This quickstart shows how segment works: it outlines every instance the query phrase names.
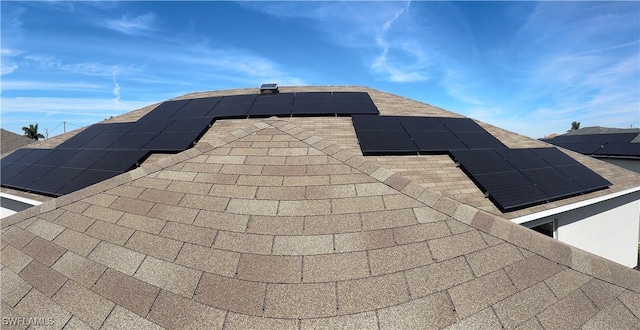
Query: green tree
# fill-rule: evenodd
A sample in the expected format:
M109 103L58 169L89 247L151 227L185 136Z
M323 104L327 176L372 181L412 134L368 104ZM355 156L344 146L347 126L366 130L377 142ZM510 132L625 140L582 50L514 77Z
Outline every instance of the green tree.
M29 126L21 127L24 132L24 136L28 137L35 140L39 140L41 138L45 138L43 134L38 133L38 124L36 123L35 125L31 124Z
M571 124L571 130L576 130L580 128L580 122L574 121Z

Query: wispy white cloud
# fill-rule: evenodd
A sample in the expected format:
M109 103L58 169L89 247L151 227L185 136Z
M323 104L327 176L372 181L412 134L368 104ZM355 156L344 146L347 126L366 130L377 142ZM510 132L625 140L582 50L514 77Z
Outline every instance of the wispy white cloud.
M105 27L125 34L132 35L137 35L146 33L151 32L156 30L156 15L153 13L147 13L142 15L136 16L123 15L118 19L109 19L104 22Z
M71 117L75 115L90 115L99 117L115 115L141 108L155 102L151 101L137 101L121 100L101 98L69 98L47 97L13 97L9 98L2 98L1 102L2 106L2 113L3 117L8 114L17 113L29 113L51 115L67 115Z
M114 90L113 88L112 92L115 98L114 99L114 100L119 101L120 99L120 87L116 80L116 75L114 74L112 78L113 78Z
M58 90L62 91L66 90L75 91L81 91L94 90L102 88L101 85L92 83L74 82L67 83L63 82L48 82L38 81L16 80L10 80L4 79L1 84L1 88L3 91L14 90Z

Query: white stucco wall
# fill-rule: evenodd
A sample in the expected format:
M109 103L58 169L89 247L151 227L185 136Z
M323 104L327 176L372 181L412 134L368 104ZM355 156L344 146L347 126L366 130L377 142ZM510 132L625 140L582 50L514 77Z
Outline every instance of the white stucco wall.
M521 223L528 227L532 224L552 220L556 220L556 238L561 241L629 267L637 266L638 250L638 233L640 229L640 191L636 191L630 193L591 203L582 203L581 206L551 215L541 216L537 220Z

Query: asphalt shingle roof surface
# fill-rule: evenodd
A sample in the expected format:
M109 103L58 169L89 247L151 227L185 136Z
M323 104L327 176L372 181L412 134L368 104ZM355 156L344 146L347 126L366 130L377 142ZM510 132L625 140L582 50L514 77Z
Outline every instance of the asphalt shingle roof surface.
M507 218L454 198L402 170L388 168L376 157L364 157L359 153L348 117L218 121L195 147L179 154L149 159L142 167L74 193L54 199L1 221L1 293L3 317L52 317L55 328L134 329L268 328L289 329L342 328L376 329L449 328L638 328L640 313L640 278L637 272L511 223ZM446 158L436 157L423 167L444 168L444 174L458 170ZM382 112L409 100L385 103L381 93L369 90ZM513 144L537 146L541 143L495 130ZM621 173L594 160L604 173ZM131 120L144 114L140 111L115 120ZM417 156L401 166L420 163ZM437 114L444 110L424 106Z

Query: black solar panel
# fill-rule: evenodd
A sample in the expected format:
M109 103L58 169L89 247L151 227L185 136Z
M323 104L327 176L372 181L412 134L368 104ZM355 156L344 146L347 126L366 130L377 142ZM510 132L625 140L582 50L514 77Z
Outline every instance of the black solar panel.
M41 159L33 164L37 165L56 166L60 165L79 152L79 149L53 149L51 153Z
M134 133L130 133L123 136L110 145L109 149L114 150L114 149L137 150L144 149L144 146L156 136L160 133L139 133L141 134Z
M277 94L271 94L259 95L255 100L254 104L267 103L288 103L289 105L293 103L295 93L279 93Z
M173 132L196 132L200 133L204 130L207 129L213 120L213 118L209 117L202 117L198 118L194 117L192 118L179 118L174 121L167 127L162 131L162 134Z
M395 116L385 116L363 115L353 115L352 118L352 122L356 131L356 132L365 130L370 131L399 131L406 132Z
M110 171L106 171L94 170L88 169L79 174L79 175L62 187L56 192L56 195L64 195L92 185L110 178L115 176L121 174L121 172Z
M110 145L120 138L124 134L102 134L95 136L80 147L86 149L104 149L109 148Z
M372 131L362 130L357 132L358 138L363 155L390 155L417 154L418 148L410 138L408 134L404 131Z
M587 192L606 188L612 184L610 182L588 168L583 165L578 163L574 165L555 167L562 173L567 176L585 190L583 192Z
M9 163L5 166L2 167L2 171L0 171L0 176L3 184L18 174L23 171L31 165Z
M291 116L335 116L335 109L332 101L324 102L319 101L317 102L308 102L295 102L294 103L291 109Z
M300 102L329 102L333 105L333 96L331 92L300 92L295 94L294 100L294 104Z
M341 102L335 101L335 111L337 115L351 115L356 114L371 115L375 115L379 114L378 109L372 101L356 102Z
M197 117L205 117L211 110L216 104L218 104L222 97L209 97L205 98L200 98L192 99L181 109L173 114L171 118Z
M446 128L447 127L451 131L455 133L460 132L485 132L485 130L474 121L468 118L458 118L440 117L438 118Z
M32 149L24 148L22 149L18 149L14 151L0 160L0 162L2 162L4 168L5 163L6 164L10 164L15 162L27 155L33 151L39 149Z
M26 168L7 180L3 180L2 184L6 186L11 187L22 189L27 187L40 178L46 175L50 172L56 167L52 166L46 166L32 165L26 167Z
M489 198L504 212L507 212L542 203L548 200L548 196L531 182L528 178L518 171L512 172L495 173L473 176L473 180L477 183L481 190L488 194Z
M450 150L463 149L467 149L467 147L455 136L449 131L443 132L413 131L408 133L414 141L421 153L428 154L435 153L439 154L446 153Z
M595 152L595 155L618 156L631 156L640 157L640 143L624 143L612 142L605 145L600 149Z
M219 102L215 107L219 106L231 104L252 104L257 97L259 95L255 94L249 94L245 95L240 95L224 96Z
M60 163L60 167L65 167L85 169L90 167L104 157L109 151L105 149L101 149L99 150L81 150L61 164Z
M529 149L536 154L548 163L553 167L563 166L568 165L575 165L579 163L569 156L565 154L559 150L555 148L533 148Z
M171 123L175 119L163 119L161 120L152 120L138 121L136 127L128 133L140 134L138 133L159 133Z
M103 157L100 161L87 168L92 170L113 171L122 173L134 168L145 159L149 152L146 150L111 150L108 154Z
M30 184L26 188L26 190L47 194L52 195L56 195L57 191L72 181L82 173L85 169L59 167L56 167L46 174Z
M470 149L492 149L507 148L505 145L489 133L485 131L455 131L454 134Z
M269 103L259 103L255 102L248 111L247 115L250 117L260 117L283 116L287 116L291 115L291 103L275 103L277 102Z
M597 142L591 142L589 143L560 143L554 144L560 147L584 154L589 155L596 153L599 149L603 147L603 143Z
M512 172L518 170L501 156L493 150L452 150L450 152L452 156L469 175L474 176L491 173Z
M146 115L139 119L139 121L149 120L168 119L176 112L188 103L191 100L178 100L174 101L168 101L164 102L157 107Z
M90 134L78 134L58 145L57 148L65 148L70 149L75 148L79 148L86 143L96 135Z
M212 109L206 116L212 116L216 118L246 118L248 110L251 104L244 103L222 104L221 105L222 101Z
M145 149L161 152L178 152L183 151L193 146L194 142L199 138L202 132L165 132L154 137L149 143L145 145Z
M529 149L496 149L495 151L502 157L506 160L515 168L519 170L526 170L542 168L550 167L550 164L545 161L536 154Z
M52 149L26 149L31 151L26 153L25 152L24 156L14 161L14 163L25 164L30 165L35 163L39 161L48 155L52 152Z
M110 125L112 124L95 124L86 128L77 134L76 136L85 135L97 135L103 132L112 126Z
M364 92L333 92L333 97L336 103L341 102L364 102L371 101L371 99L368 93Z
M580 194L583 190L582 188L561 172L555 168L540 168L538 169L534 169L522 171L523 174L530 180L552 200Z
M127 122L123 123L116 123L110 124L110 127L104 131L99 134L100 135L124 134L128 132L136 126L136 123L132 122Z
M434 117L423 117L401 116L396 117L402 125L408 132L417 131L442 132L450 132L442 123L441 121Z

